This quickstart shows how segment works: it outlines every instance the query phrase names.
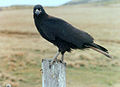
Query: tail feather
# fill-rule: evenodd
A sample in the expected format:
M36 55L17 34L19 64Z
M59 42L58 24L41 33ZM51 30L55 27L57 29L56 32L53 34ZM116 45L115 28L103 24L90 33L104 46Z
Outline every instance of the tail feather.
M89 45L91 45L91 46L99 49L103 51L108 53L108 50L105 48L97 44L93 43Z
M106 56L110 58L112 58L112 56L110 56L107 49L97 44L93 43L92 43L88 45L84 45L86 46L100 53L101 53Z

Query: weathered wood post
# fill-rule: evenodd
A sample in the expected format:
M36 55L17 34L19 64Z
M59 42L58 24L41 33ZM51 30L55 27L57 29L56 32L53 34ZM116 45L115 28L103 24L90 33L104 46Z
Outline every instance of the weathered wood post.
M66 87L66 66L65 62L64 64L59 62L55 62L51 67L50 69L49 65L50 65L52 60L48 59L43 59L42 62L42 69L43 73L42 78L42 87Z

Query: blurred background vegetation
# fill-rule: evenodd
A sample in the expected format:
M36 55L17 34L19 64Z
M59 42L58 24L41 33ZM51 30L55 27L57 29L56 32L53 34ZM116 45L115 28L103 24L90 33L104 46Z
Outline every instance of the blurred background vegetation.
M120 0L73 0L69 2L62 5L58 7L45 7L45 11L46 10L48 14L61 18L67 21L76 27L87 32L92 35L95 39L95 42L107 48L112 56L113 56L113 59L109 59L102 55L92 50L83 50L85 51L78 50L74 50L70 53L66 53L65 58L65 62L67 62L67 87L120 87L120 56L119 58L120 50L120 18L119 20L120 12ZM19 5L20 6L16 5L12 6L6 7L1 7L0 10L0 50L0 85L6 86L5 85L6 83L10 83L14 87L42 87L42 79L41 81L42 73L40 72L41 66L41 60L44 58L52 58L56 52L57 48L47 41L42 38L35 27L33 19L33 6Z

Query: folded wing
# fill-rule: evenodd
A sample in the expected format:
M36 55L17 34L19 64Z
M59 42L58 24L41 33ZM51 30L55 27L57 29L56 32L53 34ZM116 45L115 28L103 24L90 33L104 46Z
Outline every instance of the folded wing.
M93 38L87 33L74 27L70 24L66 22L65 21L58 18L52 17L51 17L47 19L43 22L42 21L42 25L47 25L45 26L41 26L42 30L46 35L46 37L47 35L49 39L54 40L55 40L56 36L57 37L63 40L73 44L77 46L79 48L82 46L80 45L91 43L93 43Z

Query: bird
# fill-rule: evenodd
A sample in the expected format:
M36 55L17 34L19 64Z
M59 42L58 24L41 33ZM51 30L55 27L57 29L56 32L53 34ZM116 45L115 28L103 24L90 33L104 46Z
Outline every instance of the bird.
M38 4L39 5L35 5L33 9L33 16L35 25L38 31L43 38L52 43L59 48L58 49L58 50L56 54L53 58L53 59L52 63L56 61L57 61L57 57L58 57L60 53L61 55L61 62L65 61L64 60L64 56L65 52L71 52L72 49L78 49L82 50L85 49L89 49L89 48L94 50L100 53L101 53L109 58L112 58L111 54L110 56L108 50L102 46L99 45L94 42L94 38L89 34L86 32L75 27L66 21L60 18L54 17L50 15L44 10L43 6Z

